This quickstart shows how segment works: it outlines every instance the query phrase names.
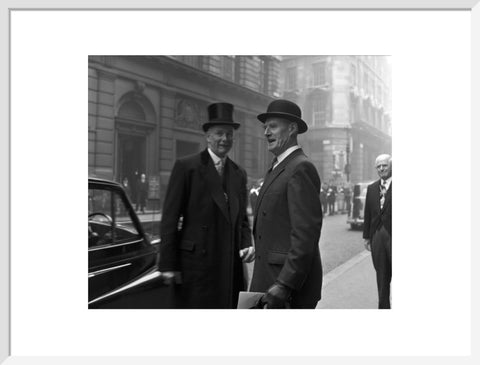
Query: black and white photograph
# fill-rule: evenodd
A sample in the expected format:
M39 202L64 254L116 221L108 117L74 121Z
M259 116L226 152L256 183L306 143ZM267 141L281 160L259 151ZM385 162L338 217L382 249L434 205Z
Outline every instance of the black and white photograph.
M220 309L250 308L239 306L239 292L248 292L257 297L251 308L334 309L390 308L391 254L391 182L392 164L391 57L375 55L270 56L88 56L88 155L89 187L88 202L89 308L165 308Z
M431 363L473 359L474 349L475 225L477 191L474 174L478 108L475 98L479 10L463 1L438 9L419 1L415 8L347 4L342 0L323 8L298 4L237 3L237 7L207 1L196 9L182 0L161 6L142 0L136 5L101 8L102 0L93 9L82 3L75 8L29 8L23 1L8 7L8 72L5 80L7 125L4 148L8 149L6 219L0 219L8 243L1 255L6 280L1 332L9 341L1 341L8 363L169 363L248 364L265 363L385 363L408 360ZM391 176L395 157L395 194Z

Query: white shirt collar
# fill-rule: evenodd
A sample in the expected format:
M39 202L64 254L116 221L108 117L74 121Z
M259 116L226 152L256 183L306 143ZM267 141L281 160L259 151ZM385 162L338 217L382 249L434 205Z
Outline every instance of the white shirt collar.
M389 178L385 180L385 186L387 190L389 189L392 179L392 177L389 177Z
M273 168L275 168L279 164L287 157L296 150L302 148L298 145L296 145L289 148L282 153L275 158L277 158L277 162L274 164Z
M221 158L214 153L209 147L208 150L208 151L215 165L221 160L223 161L223 164L225 164L226 158L227 157Z

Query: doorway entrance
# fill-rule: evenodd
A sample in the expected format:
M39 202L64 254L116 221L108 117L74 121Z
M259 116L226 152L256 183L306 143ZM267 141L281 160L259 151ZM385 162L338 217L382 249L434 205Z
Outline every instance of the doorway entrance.
M124 134L118 134L118 175L121 182L126 176L133 193L136 184L136 180L139 179L141 174L146 172L146 137Z

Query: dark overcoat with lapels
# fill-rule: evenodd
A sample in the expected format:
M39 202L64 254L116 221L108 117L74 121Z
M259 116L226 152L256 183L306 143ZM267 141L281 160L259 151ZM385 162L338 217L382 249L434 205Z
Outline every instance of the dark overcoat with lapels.
M253 232L255 241L256 255L250 291L265 292L276 281L289 287L293 290L292 303L300 307L316 303L321 298L322 276L322 268L319 247L319 242L322 223L322 210L319 196L321 183L316 169L306 156L301 149L297 149L288 156L266 176L258 197L255 211Z
M391 183L386 193L383 208L380 208L380 179L368 186L365 203L363 238L371 240L374 234L379 227L383 225L386 230L392 238L392 183Z
M247 195L246 184L247 180L245 171L227 157L222 180L215 168L207 149L201 153L178 160L175 164L170 178L162 211L160 265L161 271L180 271L182 282L176 289L177 306L181 308L236 308L239 290L245 290L242 264L239 255L239 250L251 246L251 234L247 213Z

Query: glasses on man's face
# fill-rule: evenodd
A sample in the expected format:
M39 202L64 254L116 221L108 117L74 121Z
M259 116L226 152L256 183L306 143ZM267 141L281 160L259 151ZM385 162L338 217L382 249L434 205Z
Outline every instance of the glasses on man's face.
M381 165L377 165L376 168L378 170L386 169L388 168L388 164L383 164Z

